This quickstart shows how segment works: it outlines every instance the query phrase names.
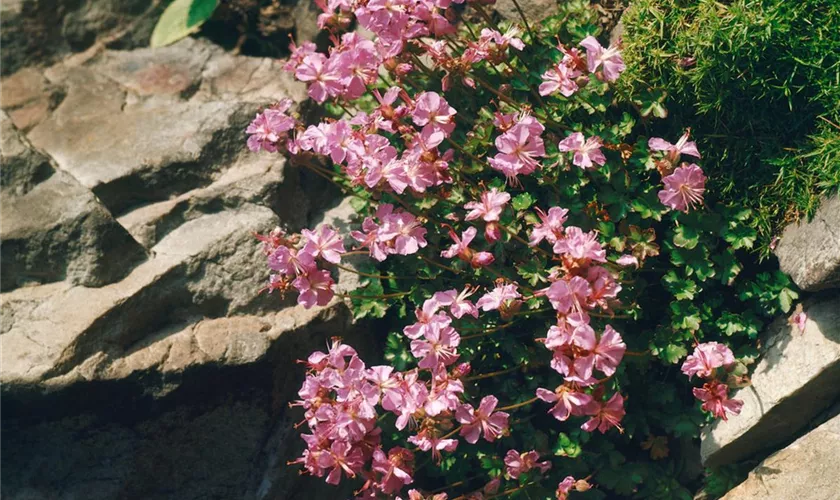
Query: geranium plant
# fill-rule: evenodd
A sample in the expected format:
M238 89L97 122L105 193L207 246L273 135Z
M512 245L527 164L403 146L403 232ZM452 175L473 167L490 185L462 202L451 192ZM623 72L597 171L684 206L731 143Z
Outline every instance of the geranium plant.
M687 131L682 137L650 137L646 96L615 95L613 85L624 69L620 44L603 41L587 2L571 2L543 22L497 23L486 1L458 3L447 0L322 1L321 27L331 31L333 46L321 53L310 42L294 48L285 68L308 85L309 98L324 105L326 117L318 124L302 123L285 101L262 110L247 130L250 149L290 155L291 164L327 178L352 195L360 221L348 235L326 225L292 234L279 229L261 237L271 274L266 290L293 295L304 308L326 306L334 297L336 268L361 274L363 288L344 296L358 317L385 317L385 364L372 364L339 339L306 360L306 379L298 395L306 416L302 434L306 448L296 465L333 485L350 481L358 498L542 498L639 496L661 498L691 498L668 448L695 436L704 421L739 413L740 403L729 398L729 387L747 383L746 366L754 355L750 342L770 315L789 308L796 295L780 272L741 273L756 234L746 224L749 213L706 192L700 154ZM348 253L370 256L364 264L341 264ZM693 387L689 376L706 379L705 386ZM356 24L372 34L369 38L349 29Z

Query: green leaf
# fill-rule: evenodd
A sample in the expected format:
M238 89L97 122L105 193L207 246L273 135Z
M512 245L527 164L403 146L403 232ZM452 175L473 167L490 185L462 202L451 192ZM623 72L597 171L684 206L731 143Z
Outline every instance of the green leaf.
M779 296L779 300L781 308L784 313L788 313L791 309L793 301L798 298L798 293L788 288L785 288L780 291Z
M218 0L174 0L165 10L158 21L151 36L150 46L154 48L169 45L185 37L198 30L202 24L210 18L218 5Z
M699 241L699 235L695 228L685 225L681 225L676 228L673 240L674 244L678 247L685 248L690 250L696 247Z
M534 199L530 193L526 192L516 196L512 200L512 205L514 209L519 210L525 210L529 208L534 203Z
M682 346L673 344L669 344L660 354L660 358L667 362L671 364L675 364L688 354L687 349Z

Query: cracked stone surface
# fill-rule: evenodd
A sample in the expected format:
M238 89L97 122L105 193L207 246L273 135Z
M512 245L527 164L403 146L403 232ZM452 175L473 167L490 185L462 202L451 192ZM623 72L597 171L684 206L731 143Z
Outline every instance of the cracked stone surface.
M704 464L711 467L738 462L756 455L767 454L794 437L817 415L837 400L840 395L840 294L834 292L816 296L803 304L808 318L804 332L800 332L798 327L789 325L786 318L780 318L767 329L761 357L751 376L751 385L735 392L731 397L745 401L740 415L729 417L728 421L717 421L703 431L701 439L701 453Z
M191 498L302 499L330 495L322 480L300 477L295 469L283 466L303 449L294 425L303 415L289 406L304 378L296 362L338 335L371 353L370 337L351 320L348 308L337 298L325 308L307 310L288 299L258 292L269 274L255 232L265 232L279 225L293 231L327 222L346 232L354 222L352 206L320 178L289 166L282 156L252 153L246 150L244 129L258 108L285 97L300 100L306 92L281 71L281 61L232 55L206 41L187 39L164 49L100 50L65 58L47 68L27 67L3 79L2 116L2 317L0 328L0 379L3 413L2 481L4 498L176 499ZM350 291L358 285L357 275L343 271L337 275L339 290Z
M791 276L795 283L804 290L811 291L840 287L840 195L836 195L824 201L814 216L810 221L789 225L783 233L775 252L782 270Z
M836 466L840 458L840 414L811 431L788 446L772 455L760 463L749 475L747 479L724 496L724 500L774 500L778 499L823 500L837 498L840 481L840 469Z

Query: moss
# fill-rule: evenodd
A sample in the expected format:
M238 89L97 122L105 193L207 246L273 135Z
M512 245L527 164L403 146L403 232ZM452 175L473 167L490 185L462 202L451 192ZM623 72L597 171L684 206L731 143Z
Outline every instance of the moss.
M692 127L704 157L703 166L710 175L712 191L755 210L754 219L762 244L757 247L766 254L771 237L780 231L785 223L813 213L825 193L836 190L840 182L840 35L840 3L835 0L738 0L726 3L704 0L637 0L624 14L624 55L629 68L621 80L633 93L650 87L667 92L666 106L672 118L666 122L651 122L651 133L674 141L684 127Z

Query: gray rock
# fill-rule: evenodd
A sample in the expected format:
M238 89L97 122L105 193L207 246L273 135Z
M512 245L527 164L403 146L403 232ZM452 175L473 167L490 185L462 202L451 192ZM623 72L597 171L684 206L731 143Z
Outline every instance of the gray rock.
M516 0L530 26L536 24L548 17L557 13L557 0ZM498 0L494 6L494 8L503 18L515 23L522 24L522 17L517 9L513 0Z
M771 325L767 333L762 355L752 374L752 385L735 392L732 397L745 401L740 415L729 417L729 421L718 421L703 431L701 439L701 453L704 464L712 467L737 462L758 454L773 451L774 447L791 439L815 416L830 405L840 394L840 295L835 293L825 296L818 296L803 305L808 318L805 331L801 332L782 318Z
M54 172L48 158L32 149L5 116L2 120L3 147L2 162L3 197L0 203L4 219L0 234L0 246L3 256L0 266L0 289L8 290L27 283L41 283L58 281L66 279L75 284L87 286L101 286L115 281L126 275L132 264L145 258L145 251L98 201L90 191L82 186L71 176L63 172Z
M158 50L109 51L80 66L59 63L45 73L50 83L66 88L66 97L51 116L37 125L28 135L32 143L53 157L60 168L67 171L95 193L112 212L119 214L146 203L164 200L181 193L207 185L243 151L244 129L258 107L287 96L302 101L304 87L293 82L279 70L279 63L266 59L231 56L209 42L186 39L171 46Z
M784 231L775 252L782 270L791 276L794 282L802 289L808 291L815 291L829 288L840 287L840 195L836 195L824 201L814 216L810 221L789 225Z
M836 416L829 421L814 429L785 448L775 453L763 461L751 472L746 480L724 496L724 500L774 500L778 499L823 500L838 498L840 494L840 469L837 465L840 460L840 416Z

